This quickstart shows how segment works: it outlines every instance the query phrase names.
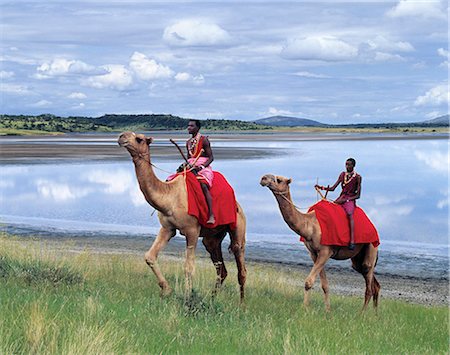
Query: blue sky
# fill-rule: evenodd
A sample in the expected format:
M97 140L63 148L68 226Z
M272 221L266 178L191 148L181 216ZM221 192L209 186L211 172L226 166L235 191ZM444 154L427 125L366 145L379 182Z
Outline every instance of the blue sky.
M85 115L98 116L109 113L166 113L184 117L251 120L276 115L286 115L312 119L327 123L345 123L410 122L433 118L448 113L448 6L446 1L307 1L287 2L265 1L229 2L75 1L3 1L1 5L1 113L16 114L33 114L50 113L63 116Z

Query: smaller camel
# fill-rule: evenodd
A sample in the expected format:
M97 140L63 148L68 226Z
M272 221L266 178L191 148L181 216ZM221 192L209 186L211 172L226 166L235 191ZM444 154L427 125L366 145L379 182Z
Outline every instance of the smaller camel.
M355 249L350 251L349 247L321 245L321 228L314 211L306 213L302 213L298 211L292 201L289 186L292 180L281 176L276 176L268 173L261 178L260 184L270 189L274 195L277 201L284 220L291 229L305 239L304 243L309 252L314 263L313 267L305 281L304 302L306 308L309 304L310 292L319 273L326 309L330 311L329 292L328 282L325 271L325 264L331 258L337 260L342 260L351 259L353 269L362 274L366 282L365 299L364 304L362 309L365 310L371 298L373 297L373 304L375 309L377 309L379 294L381 287L374 275L374 271L376 264L379 250L370 243L364 244L356 244Z
M236 200L237 209L236 224L236 229L231 229L229 225L221 225L214 228L205 228L201 226L196 218L188 214L188 196L184 176L179 176L169 182L164 182L158 179L153 170L150 155L150 145L153 139L133 132L123 132L118 139L119 145L127 149L133 161L138 182L141 190L147 202L158 211L158 216L161 226L158 234L150 249L145 255L145 260L156 276L163 296L171 293L171 289L160 269L157 262L158 254L175 235L177 230L186 238L185 282L186 297L190 296L192 289L192 279L195 268L195 254L198 238L203 238L203 243L210 256L215 267L217 275L215 291L219 289L227 276L227 272L223 259L221 247L223 240L227 233L230 235L231 243L229 249L235 256L238 272L238 280L240 287L240 295L241 303L244 299L244 289L246 278L246 270L244 257L245 251L245 245L246 219L242 208Z

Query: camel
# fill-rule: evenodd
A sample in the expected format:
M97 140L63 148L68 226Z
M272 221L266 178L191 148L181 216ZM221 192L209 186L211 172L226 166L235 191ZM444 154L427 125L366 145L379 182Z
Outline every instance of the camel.
M305 281L304 302L305 309L309 306L310 293L318 273L320 276L321 285L324 295L324 299L326 310L330 312L329 289L328 282L325 271L325 264L331 258L337 260L342 260L351 259L352 263L352 268L363 275L366 283L365 298L362 310L366 309L369 302L372 297L375 310L377 309L379 294L381 287L374 275L374 270L377 262L378 250L371 243L365 244L356 244L355 249L350 251L347 247L337 246L321 245L321 228L314 211L306 213L303 213L296 209L291 197L289 185L292 180L281 176L275 176L271 174L266 174L261 179L260 184L270 189L274 195L277 201L284 220L291 229L305 239L304 243L309 252L314 264L310 272Z
M168 296L172 290L160 269L157 262L158 254L175 235L177 230L186 238L186 255L184 267L185 273L185 288L187 298L192 292L192 279L195 269L195 253L198 239L201 238L206 249L209 253L217 274L214 293L219 289L227 276L227 271L223 259L221 245L227 233L230 235L231 243L228 250L234 254L238 271L238 282L240 286L240 301L244 301L244 288L246 279L245 254L245 242L246 220L242 207L237 203L237 214L236 229L232 230L228 225L222 225L213 229L202 227L196 218L188 214L188 197L184 178L180 176L169 182L164 182L158 179L153 170L150 155L150 145L154 139L132 132L123 132L118 139L119 145L127 149L133 161L139 186L147 202L158 211L158 216L161 226L158 234L150 249L145 254L145 260L155 274L161 289L161 296Z

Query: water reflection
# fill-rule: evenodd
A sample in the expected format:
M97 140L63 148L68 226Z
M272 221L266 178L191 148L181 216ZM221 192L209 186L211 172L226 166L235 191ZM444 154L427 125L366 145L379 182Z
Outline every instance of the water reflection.
M359 204L367 213L377 227L382 241L381 249L402 250L406 252L407 247L419 242L421 250L429 250L433 255L448 256L448 156L447 142L422 140L386 141L374 141L264 142L219 142L232 148L252 145L269 147L274 146L283 151L285 155L252 160L216 160L212 166L223 173L235 189L237 198L243 207L248 219L248 241L253 242L268 242L280 245L298 245L298 237L291 232L282 219L274 198L268 189L260 187L259 182L261 176L268 172L293 178L291 190L295 205L306 208L318 200L313 187L317 181L321 184L332 184L343 169L345 160L352 155L357 161L356 170L363 176L362 195ZM108 163L9 165L2 166L0 185L0 216L3 222L44 226L57 224L61 229L107 230L114 231L123 230L126 225L129 231L155 233L159 227L156 215L151 216L152 209L145 201L139 189L131 161L117 161ZM155 163L163 170L174 171L179 163L158 159ZM156 174L164 181L167 174L157 169ZM337 190L331 197L338 196Z

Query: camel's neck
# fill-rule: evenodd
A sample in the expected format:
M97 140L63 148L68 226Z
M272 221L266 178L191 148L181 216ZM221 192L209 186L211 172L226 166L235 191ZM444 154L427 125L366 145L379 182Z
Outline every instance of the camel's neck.
M292 201L290 191L286 191L288 192L284 194L279 194L273 193L277 201L284 220L287 224L293 231L307 239L309 239L311 234L310 221L311 223L309 216L297 210Z
M153 170L149 155L144 155L146 156L133 157L133 161L135 168L137 178L140 188L143 193L146 200L149 204L157 210L163 212L167 212L169 208L167 201L167 197L170 192L171 186L168 184L158 179Z

